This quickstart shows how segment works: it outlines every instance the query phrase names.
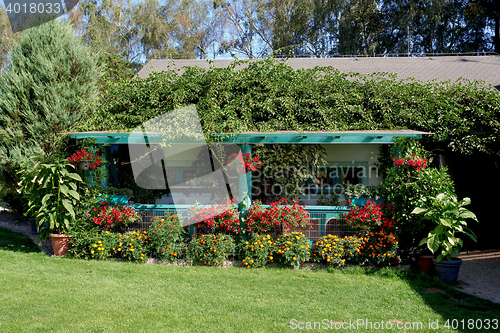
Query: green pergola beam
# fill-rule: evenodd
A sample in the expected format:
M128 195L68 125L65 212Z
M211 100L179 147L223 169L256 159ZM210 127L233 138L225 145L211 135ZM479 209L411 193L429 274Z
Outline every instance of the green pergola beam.
M321 132L299 133L295 132L279 133L251 133L229 134L217 134L212 136L222 142L238 144L345 144L392 144L395 137L407 137L417 139L421 139L423 134L432 134L430 133L406 130L399 131L357 131L335 132ZM75 139L94 138L97 140L96 144L145 144L145 134L150 144L157 144L162 142L162 135L157 133L115 133L93 132L84 132L82 133L71 133L70 136ZM203 141L181 140L171 142L172 144L179 143L203 143Z

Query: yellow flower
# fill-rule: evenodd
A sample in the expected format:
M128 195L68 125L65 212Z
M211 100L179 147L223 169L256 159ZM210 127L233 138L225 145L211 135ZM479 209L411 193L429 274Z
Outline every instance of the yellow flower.
M135 250L132 248L129 250L132 252Z
M296 259L296 257L291 258L295 261Z
M91 250L91 254L94 254L94 250Z
M94 244L93 247L97 247L97 244Z
M118 248L118 251L121 251L121 248Z
M104 232L107 234L109 234L109 231Z
M103 242L99 240L98 243L101 244Z

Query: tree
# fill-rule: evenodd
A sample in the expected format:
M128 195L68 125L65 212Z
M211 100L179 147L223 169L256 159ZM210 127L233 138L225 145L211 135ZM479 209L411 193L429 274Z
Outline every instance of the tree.
M4 9L0 5L0 73L2 73L3 66L5 62L7 55L8 51L12 45L16 38L16 35L12 31L7 14Z
M97 65L98 55L91 52L75 34L71 25L67 22L56 19L24 31L10 52L4 74L0 79L0 177L5 189L15 193L13 183L16 179L16 172L22 163L28 161L35 154L49 156L59 153L65 137L60 134L79 121L90 104L98 99L98 81L102 75L102 69Z

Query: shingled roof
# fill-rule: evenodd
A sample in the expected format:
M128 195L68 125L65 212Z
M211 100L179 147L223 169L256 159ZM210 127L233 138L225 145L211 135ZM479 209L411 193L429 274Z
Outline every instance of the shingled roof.
M331 66L344 73L353 72L363 74L369 74L382 72L398 74L398 78L403 79L409 77L425 81L435 80L440 81L450 80L454 82L461 78L472 80L482 80L500 92L500 55L487 55L485 56L446 56L424 57L347 57L325 58L292 58L284 60L294 69L311 68L318 66ZM151 60L138 72L137 77L144 78L149 76L150 71L163 71L169 69L180 69L179 74L183 73L182 67L193 66L209 69L211 65L207 60L200 60L181 59L177 60ZM211 60L213 66L222 68L227 66L234 60Z

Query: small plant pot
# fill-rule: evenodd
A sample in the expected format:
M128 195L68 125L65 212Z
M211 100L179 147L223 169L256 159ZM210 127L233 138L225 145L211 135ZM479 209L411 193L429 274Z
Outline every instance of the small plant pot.
M59 256L61 256L67 254L69 249L69 242L71 238L71 236L62 234L50 234L51 239L54 253L54 255Z
M424 255L419 257L417 261L418 269L423 272L427 273L428 275L432 275L435 273L435 269L433 261L433 256L431 255Z
M86 160L83 160L79 161L77 165L78 165L78 169L81 170L89 170L90 168L91 161Z
M436 273L441 280L448 284L452 284L453 282L457 280L461 264L463 259L453 258L449 261L444 259L439 262L434 258L432 260L436 269Z

